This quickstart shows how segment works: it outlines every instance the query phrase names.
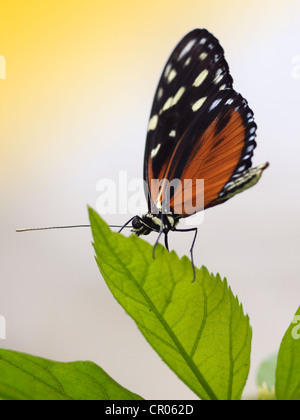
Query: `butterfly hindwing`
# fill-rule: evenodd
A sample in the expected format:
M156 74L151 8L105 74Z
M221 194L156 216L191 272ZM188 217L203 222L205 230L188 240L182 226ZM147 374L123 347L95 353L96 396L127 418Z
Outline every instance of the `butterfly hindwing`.
M167 175L167 179L192 180L190 191L185 191L183 196L181 189L176 190L171 198L170 205L172 212L187 216L193 213L218 204L226 199L226 190L229 185L251 167L251 160L256 143L255 139L256 125L253 118L253 114L244 98L239 94L230 89L219 93L216 99L209 103L203 111L203 115L199 115L191 124L182 138L179 146L171 159L170 170ZM199 201L196 207L196 198L200 194L196 187L196 182L199 178L204 180L204 193L203 202ZM179 206L183 203L185 207L181 212Z

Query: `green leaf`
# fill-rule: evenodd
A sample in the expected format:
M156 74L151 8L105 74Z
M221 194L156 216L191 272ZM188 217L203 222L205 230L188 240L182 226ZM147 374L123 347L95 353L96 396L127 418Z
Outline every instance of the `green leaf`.
M117 383L99 367L93 363L87 362L60 363L36 357L30 355L7 350L0 349L0 399L5 400L134 400L142 398L128 391Z
M164 361L178 376L186 384L202 399L240 399L249 372L251 341L252 333L248 317L244 315L243 310L237 299L232 293L227 281L208 273L207 268L196 269L196 281L192 282L193 276L191 262L187 257L179 259L175 252L169 252L160 245L156 248L155 259L153 259L153 248L146 242L134 235L127 238L117 233L112 233L106 224L92 209L89 210L97 262L101 272L109 288L116 299L133 319L146 339Z
M275 382L276 398L279 400L300 400L300 307L299 307L291 324L283 338L279 351L276 372L276 384Z
M277 361L277 354L274 354L266 360L261 363L259 367L257 375L258 397L259 400L275 400L275 373Z

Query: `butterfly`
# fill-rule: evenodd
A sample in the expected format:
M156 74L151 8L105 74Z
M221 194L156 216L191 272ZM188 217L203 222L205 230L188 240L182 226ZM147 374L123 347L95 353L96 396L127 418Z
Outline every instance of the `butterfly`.
M269 164L265 163L256 167L252 167L251 159L256 145L256 126L253 113L245 99L234 90L229 68L224 56L224 51L217 39L207 29L195 29L189 33L180 41L171 54L164 68L156 90L148 126L144 159L144 178L145 192L148 204L148 212L142 216L134 216L121 228L120 233L132 221L132 232L138 236L147 235L153 231L159 233L153 251L153 255L160 238L164 234L165 246L169 251L168 236L169 231L184 232L194 231L194 237L190 251L194 277L195 273L193 250L198 231L197 227L182 229L177 227L180 220L198 212L223 203L232 197L256 184ZM21 229L17 232L24 232L34 230L59 229L63 227L50 227L48 228ZM88 227L89 225L65 226L62 228Z
M132 222L132 232L139 236L148 234L153 231L158 232L157 244L163 233L165 238L165 245L168 250L168 232L173 231L193 231L195 235L190 252L195 277L193 253L198 228L182 229L176 228L180 220L197 212L220 204L257 183L268 163L253 168L251 162L256 143L256 127L253 114L246 100L234 90L229 68L224 56L224 51L217 39L207 29L196 29L187 34L178 44L171 54L163 70L155 95L149 121L144 158L144 172L145 192L148 204L148 212L143 217L135 216L125 224ZM198 188L195 180L204 180L204 186ZM174 180L178 181L172 188L168 188ZM184 180L190 180L187 188ZM196 199L202 195L202 200Z

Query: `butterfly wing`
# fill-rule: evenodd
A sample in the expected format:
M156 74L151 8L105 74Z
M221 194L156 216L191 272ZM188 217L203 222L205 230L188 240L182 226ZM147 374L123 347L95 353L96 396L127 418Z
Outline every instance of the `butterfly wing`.
M198 29L189 33L181 40L172 53L164 69L156 91L149 122L144 163L144 179L149 187L148 198L148 208L159 207L164 200L164 184L152 180L192 180L191 184L184 191L184 186L177 187L168 198L172 213L184 216L191 214L191 208L198 212L203 206L195 206L195 200L201 193L195 186L196 179L204 179L204 209L229 199L225 189L251 167L251 159L255 145L255 125L252 112L243 98L233 90L231 77L228 65L224 57L224 52L217 39L205 29ZM186 204L179 212L178 204Z
M251 177L246 175L251 167L251 160L255 147L256 125L254 121L253 114L244 98L233 90L225 90L218 93L217 97L203 105L202 114L192 122L183 137L178 148L171 158L167 179L181 179L181 183L170 198L170 208L173 213L187 216L204 209L220 204L239 192L247 188L259 173L253 172ZM204 184L196 185L199 179L204 180ZM244 183L236 181L244 177ZM237 187L235 193L233 195L233 186Z

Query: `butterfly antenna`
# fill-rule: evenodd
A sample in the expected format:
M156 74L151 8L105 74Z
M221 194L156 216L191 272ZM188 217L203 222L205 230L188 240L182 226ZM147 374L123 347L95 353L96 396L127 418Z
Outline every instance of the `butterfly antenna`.
M86 228L91 226L89 225L75 225L73 226L63 226L47 227L35 228L17 229L16 232L21 233L21 232L38 231L50 230L63 229L81 228Z
M121 233L124 228L132 228L132 226L127 226L135 217L135 216L133 217L126 222L123 226L109 226L112 227L120 228L119 233Z
M75 225L71 226L59 226L51 227L33 228L17 229L16 232L19 233L35 231L55 230L62 229L84 228L88 228L92 226L90 225ZM131 228L131 226L122 226L124 227L117 225L109 225L109 227L114 228Z

